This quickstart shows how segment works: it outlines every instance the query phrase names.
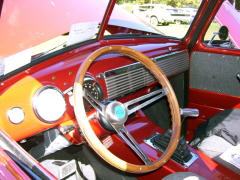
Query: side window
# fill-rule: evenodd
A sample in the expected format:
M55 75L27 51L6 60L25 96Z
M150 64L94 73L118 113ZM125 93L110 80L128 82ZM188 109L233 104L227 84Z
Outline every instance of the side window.
M223 48L240 49L240 40L239 33L238 33L240 29L240 14L235 8L229 1L224 1L224 2L215 17L208 29L204 37L204 43L208 46Z
M221 26L220 27L219 22L218 24L215 18L211 23L204 37L204 41L206 44L209 43L210 40L213 38L213 42L214 41L212 44L214 45L214 43L215 42L219 40L220 40L217 34ZM213 36L216 34L215 38L214 36L214 39Z

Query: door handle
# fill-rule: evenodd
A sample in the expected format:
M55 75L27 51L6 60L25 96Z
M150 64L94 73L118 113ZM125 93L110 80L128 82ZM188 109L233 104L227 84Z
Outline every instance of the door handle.
M236 77L240 83L240 73L237 73Z

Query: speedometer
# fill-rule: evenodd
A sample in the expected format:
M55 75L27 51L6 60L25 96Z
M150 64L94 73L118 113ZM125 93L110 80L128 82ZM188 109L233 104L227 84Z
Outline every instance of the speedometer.
M102 99L102 91L100 86L98 82L95 80L89 77L86 77L84 80L83 88L88 90L95 98L101 101Z
M85 76L83 84L83 88L89 91L93 96L95 98L100 101L104 100L103 99L103 92L101 87L99 83L93 77L89 76ZM69 96L69 104L70 102L71 106L74 106L73 93L73 86L69 87L71 88L66 89L63 93L64 94L68 94ZM87 111L91 109L92 108L89 102L85 99L84 100L84 106L86 110Z
M94 97L95 98L100 101L104 100L103 99L103 94L100 84L93 78L89 76L86 76L84 80L83 87L85 89L89 91ZM90 104L87 102L88 101L84 99L84 102L85 108L90 108Z

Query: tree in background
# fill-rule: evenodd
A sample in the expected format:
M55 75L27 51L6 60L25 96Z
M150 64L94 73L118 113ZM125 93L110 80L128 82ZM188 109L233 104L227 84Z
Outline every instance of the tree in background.
M199 0L117 0L118 5L119 4L123 4L127 3L132 4L137 4L139 5L149 3L160 4L164 4L175 7L182 7L186 5L193 5L198 8L199 6ZM233 4L235 4L235 8L239 10L240 10L240 0L228 0Z
M234 5L236 9L239 10L240 8L240 0L229 0L233 5L233 7Z
M123 4L127 3L132 4L138 4L138 5L150 3L159 4L164 4L175 7L182 7L184 5L194 5L195 7L199 7L199 0L117 0L118 5L119 4Z
M182 7L188 5L194 5L195 7L199 7L199 0L152 0L153 2L151 3L164 4L175 7Z

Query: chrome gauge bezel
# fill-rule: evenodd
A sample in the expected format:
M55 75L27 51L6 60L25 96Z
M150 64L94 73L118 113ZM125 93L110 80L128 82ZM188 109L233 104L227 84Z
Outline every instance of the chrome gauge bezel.
M16 124L20 124L25 118L25 113L23 109L19 107L14 107L7 111L8 119L9 119L11 123Z
M93 77L89 75L86 75L84 79L83 86L82 84L83 88L85 83L90 81L91 82L96 83L96 87L98 91L99 95L99 99L97 100L102 101L103 101L104 94L101 86L97 80ZM70 87L63 92L63 94L68 94L69 98L69 102L71 106L74 106L73 93L73 86ZM88 111L92 108L90 104L88 103L86 99L84 99L84 106L86 111Z
M62 118L66 111L66 102L64 96L64 95L61 90L60 90L56 87L51 85L47 85L42 87L34 94L32 101L32 105L35 115L42 121L46 123L53 123L57 121ZM53 101L48 101L52 98L58 98ZM38 104L42 102L44 104ZM52 113L51 114L51 115L48 114ZM42 94L45 93L44 95ZM48 97L47 99L45 98Z
M103 100L103 91L101 86L97 80L91 76L86 75L84 79L83 86L84 89L84 84L88 82L89 84L89 82L96 83L96 85L95 83L97 91L99 95L99 96L98 100L101 101Z

